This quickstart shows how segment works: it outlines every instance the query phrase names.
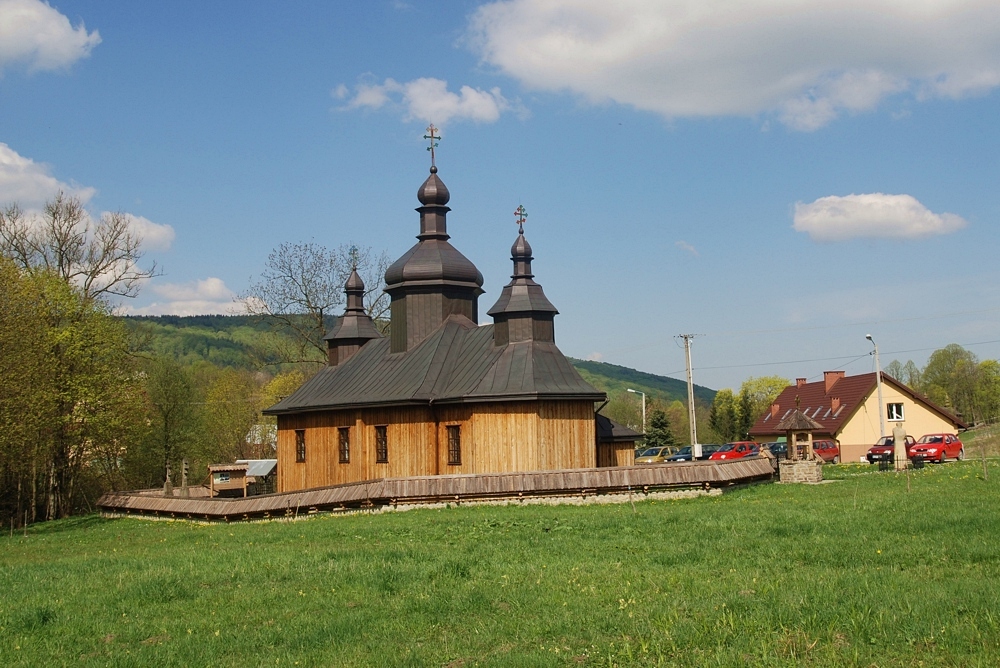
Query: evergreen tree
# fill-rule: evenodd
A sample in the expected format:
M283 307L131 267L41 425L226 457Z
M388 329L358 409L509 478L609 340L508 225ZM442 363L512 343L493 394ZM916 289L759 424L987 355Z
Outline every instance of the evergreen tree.
M669 419L665 411L657 409L652 412L649 420L649 424L646 434L645 446L650 447L671 446L675 445L675 439L672 432Z

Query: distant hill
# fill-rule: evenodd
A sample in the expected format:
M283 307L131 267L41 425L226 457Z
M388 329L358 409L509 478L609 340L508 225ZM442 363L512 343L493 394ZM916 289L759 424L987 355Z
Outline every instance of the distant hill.
M173 358L185 364L208 362L216 366L249 369L256 369L260 363L260 343L264 338L276 336L267 325L255 317L242 315L202 315L198 316L125 316L124 320L146 339L146 349L155 354ZM635 389L668 401L679 400L686 403L686 383L680 380L648 373L612 364L570 358L571 362L584 378L597 388L609 393L624 392L626 388ZM715 390L695 385L696 402L710 404L715 396Z
M644 392L651 397L657 396L668 401L679 400L685 404L687 400L687 382L678 379L652 374L621 366L602 362L581 360L569 358L573 365L587 381L599 389L609 393L623 392L629 388ZM717 391L696 384L694 388L695 402L711 405Z

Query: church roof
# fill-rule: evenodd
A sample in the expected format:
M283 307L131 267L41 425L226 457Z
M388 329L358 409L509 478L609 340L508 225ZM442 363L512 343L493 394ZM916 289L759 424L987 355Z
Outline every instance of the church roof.
M569 399L604 400L606 395L588 384L552 342L522 341L500 346L494 345L494 325L479 326L463 316L451 316L422 342L406 352L390 353L390 339L375 339L368 342L353 356L341 365L325 367L290 396L263 412L273 415L313 410L386 405L425 405L431 403L457 403L505 400Z

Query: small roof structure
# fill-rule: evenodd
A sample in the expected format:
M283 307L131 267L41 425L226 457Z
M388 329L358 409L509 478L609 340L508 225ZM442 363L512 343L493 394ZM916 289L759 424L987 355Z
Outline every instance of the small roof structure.
M258 460L237 460L237 464L241 464L246 465L247 469L246 475L253 477L263 477L268 475L276 470L278 459L260 459Z
M602 443L625 442L632 442L643 439L645 435L615 421L599 413L596 416L596 424L598 441Z
M778 423L775 427L776 431L812 432L823 431L824 427L813 419L803 413L799 409L795 409L792 413Z

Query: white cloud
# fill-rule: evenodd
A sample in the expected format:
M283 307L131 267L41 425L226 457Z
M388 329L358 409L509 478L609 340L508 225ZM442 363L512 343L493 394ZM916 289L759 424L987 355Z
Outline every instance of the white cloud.
M157 224L144 217L131 214L124 214L128 217L131 229L137 233L142 239L142 247L146 250L168 250L175 238L175 232L172 226L165 224Z
M61 182L50 174L49 166L31 160L20 155L6 144L0 142L0 204L16 202L25 210L42 210L45 201L61 190L67 194L78 198L85 203L96 193L95 189Z
M699 254L694 246L682 240L675 242L676 247L697 257Z
M182 316L212 314L232 314L239 310L234 301L235 295L220 278L211 277L188 283L178 283L150 284L150 290L163 299L143 307L125 307L123 311L135 315L177 315Z
M382 84L372 83L360 83L355 88L353 96L342 109L356 109L360 108L381 109L387 105L403 108L407 119L434 123L442 126L452 120L468 120L479 123L491 123L497 121L502 113L511 110L524 113L519 104L508 101L497 86L487 91L463 85L457 93L448 90L447 82L437 78L419 78L402 84L388 77ZM342 83L331 92L337 99L345 99L350 93Z
M102 41L97 30L89 33L82 23L74 28L67 17L41 0L0 0L0 73L5 68L15 64L23 64L29 71L52 70L62 69L89 55L91 50Z
M934 97L956 98L1000 87L1000 3L984 0L773 0L616 0L498 0L480 7L470 19L467 41L483 60L532 89L575 93L594 103L617 102L670 117L774 114L790 128L813 131L843 114L870 111L889 96L908 93L918 100Z
M966 221L958 215L949 213L935 214L910 195L891 195L880 193L824 197L808 204L796 203L793 228L798 231L807 233L814 242L843 241L855 238L881 238L912 239L952 233L966 226Z
M37 217L44 209L45 203L59 192L78 198L85 206L97 192L95 188L60 181L51 174L48 166L20 155L6 144L0 142L0 206L15 203L30 217ZM159 224L141 216L126 214L133 230L142 237L144 250L168 250L175 237L175 230L169 225Z

